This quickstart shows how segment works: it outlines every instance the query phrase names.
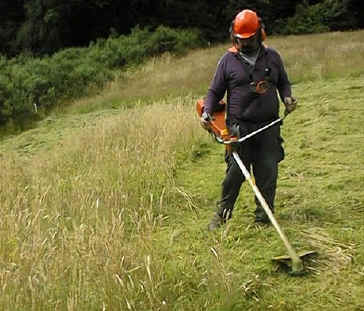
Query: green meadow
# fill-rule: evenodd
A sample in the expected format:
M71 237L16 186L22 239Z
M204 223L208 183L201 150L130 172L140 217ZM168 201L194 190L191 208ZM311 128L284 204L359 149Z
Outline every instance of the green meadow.
M319 254L305 263L308 274L294 278L270 259L287 253L273 226L256 226L253 221L254 195L249 185L244 183L233 217L226 226L211 234L206 230L220 194L220 187L225 172L224 149L200 127L195 109L197 99L205 96L218 60L230 45L225 44L192 51L181 58L168 54L151 59L142 66L122 73L100 93L69 104L61 110L55 110L33 128L16 135L5 136L0 142L0 310L7 310L222 310L364 310L364 57L364 31L267 38L266 44L277 49L284 60L299 107L286 118L282 127L286 157L280 165L276 202L276 218L297 251L314 250Z

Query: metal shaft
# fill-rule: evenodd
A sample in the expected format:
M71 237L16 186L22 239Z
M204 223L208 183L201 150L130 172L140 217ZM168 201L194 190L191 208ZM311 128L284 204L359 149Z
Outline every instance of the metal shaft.
M219 143L227 145L235 143L240 143L263 131L273 126L274 125L281 123L285 118L284 116L283 118L279 118L264 126L242 137L237 140L223 140L221 137L215 136L215 138Z
M244 165L236 151L233 151L232 154L235 160L242 172L245 178L249 183L251 185L256 196L263 208L270 220L272 224L278 233L285 246L292 261L292 273L300 273L303 269L303 265L302 261L297 254L289 242L286 236L276 220L272 212L261 193L258 188L254 183L249 172Z

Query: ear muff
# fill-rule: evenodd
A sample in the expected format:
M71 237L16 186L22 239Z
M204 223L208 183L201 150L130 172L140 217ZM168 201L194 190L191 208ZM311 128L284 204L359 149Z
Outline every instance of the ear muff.
M229 34L232 35L233 34L234 20L232 20L229 27Z
M261 41L264 41L265 40L267 36L266 37L266 33L264 29L265 28L261 28Z
M265 30L265 24L263 23L261 18L259 18L260 30L261 41L264 41L265 40L267 36Z

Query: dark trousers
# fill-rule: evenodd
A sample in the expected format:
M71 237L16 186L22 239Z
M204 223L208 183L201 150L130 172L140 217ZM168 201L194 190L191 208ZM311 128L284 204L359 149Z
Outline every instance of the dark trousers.
M273 126L242 143L234 147L245 166L248 170L252 169L256 184L272 211L274 211L274 201L275 197L278 173L278 164L284 157L284 152L281 144L283 140L280 136L280 126ZM218 214L222 217L226 219L230 218L237 198L239 194L241 186L245 179L238 165L231 154L228 151L225 158L227 165L226 175L222 184L222 192L221 199L218 203ZM265 216L265 213L256 197L255 199L257 207L255 212L257 217Z

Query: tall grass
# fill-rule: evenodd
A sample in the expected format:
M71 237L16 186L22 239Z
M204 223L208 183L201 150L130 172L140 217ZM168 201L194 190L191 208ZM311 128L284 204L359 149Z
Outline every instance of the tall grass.
M77 102L66 115L55 115L41 122L40 127L0 142L0 310L336 310L361 310L364 306L363 294L364 254L360 246L363 241L362 215L363 211L363 165L361 92L363 88L362 32L268 39L267 43L278 48L286 61L288 71L295 81L294 92L299 101L297 112L288 117L283 129L286 140L287 159L282 163L277 198L277 217L296 247L313 247L321 253L316 262L309 263L310 275L300 279L290 278L270 264L270 258L285 251L273 228L253 227L250 215L253 205L253 196L244 195L239 200L236 212L228 226L214 234L208 234L205 229L220 190L219 184L224 173L223 152L221 146L216 146L199 127L194 109L196 97L205 93L219 57L227 49L225 45L190 53L185 58L173 59L169 54L151 61L138 71L129 72L96 97ZM319 63L324 68L320 77L315 70ZM113 109L105 109L111 100ZM344 54L351 46L350 57ZM125 108L125 101L133 108Z
M363 31L355 31L351 32L336 32L321 34L282 37L272 38L271 45L278 49L282 55L290 77L293 83L312 81L317 81L341 77L344 78L357 77L363 74L364 65L362 56L364 52ZM268 40L268 45L270 44L270 40Z
M191 98L175 98L171 103L160 102L150 107L122 111L117 117L101 120L93 129L85 130L76 137L69 137L62 146L33 160L23 161L14 155L9 159L2 159L1 164L0 198L2 206L0 220L2 233L0 237L1 279L2 294L0 300L1 310L8 309L11 305L22 306L26 309L62 309L77 310L81 308L98 310L104 304L109 309L122 309L128 305L144 309L150 309L162 304L158 287L159 283L164 282L163 262L154 262L150 243L151 233L168 224L168 218L174 214L176 190L174 176L178 161L183 161L199 143L202 133L196 129L196 120L191 117ZM165 284L166 295L175 295ZM140 300L140 295L146 295L146 301Z

